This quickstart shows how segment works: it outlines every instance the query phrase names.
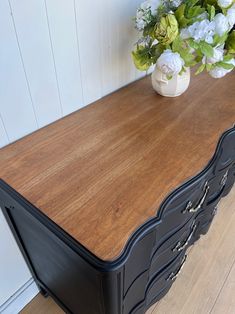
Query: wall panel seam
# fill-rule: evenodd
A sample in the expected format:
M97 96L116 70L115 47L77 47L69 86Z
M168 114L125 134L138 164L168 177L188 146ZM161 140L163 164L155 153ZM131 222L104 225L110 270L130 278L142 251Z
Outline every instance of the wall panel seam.
M50 40L50 43L52 55L54 68L56 80L57 89L59 98L60 105L60 109L62 117L64 116L63 112L63 108L62 105L60 89L58 79L57 69L55 59L53 46L52 41L51 35L50 26L49 20L47 7L46 0L44 0L45 9L47 22L48 32Z
M15 35L19 52L22 65L26 81L27 87L29 94L30 99L33 111L35 120L37 127L37 129L39 129L39 125L35 109L33 100L32 95L28 78L26 70L22 53L20 45L18 36L15 22L12 8L10 0L8 0L8 2L11 14L13 26L15 33Z
M83 102L82 106L86 105L85 104L84 96L83 83L83 76L81 66L80 49L80 45L79 41L78 32L77 28L78 28L77 18L76 9L76 5L75 0L73 1L74 7L75 24L76 25L75 29L76 35L77 47L78 59L80 72L81 80L81 84L82 98L82 102Z
M9 144L10 142L10 140L5 126L1 113L0 114L0 119L4 130L8 141Z

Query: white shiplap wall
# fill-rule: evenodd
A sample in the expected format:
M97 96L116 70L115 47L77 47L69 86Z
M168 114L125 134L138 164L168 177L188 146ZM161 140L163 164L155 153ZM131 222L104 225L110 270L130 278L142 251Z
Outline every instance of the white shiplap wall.
M132 19L136 9L141 0L32 0L0 0L0 148L18 139L86 105L142 76L133 66L130 53L137 38ZM2 304L6 302L29 278L29 273L18 250L12 241L12 237L1 214L0 216L0 225L1 231L0 250L4 250L5 259L0 259L0 313Z
M131 58L130 53L136 40L136 33L133 27L132 17L140 0L99 0L95 1L87 0L1 0L0 6L0 147L1 147L90 103L132 81L143 75L134 68Z

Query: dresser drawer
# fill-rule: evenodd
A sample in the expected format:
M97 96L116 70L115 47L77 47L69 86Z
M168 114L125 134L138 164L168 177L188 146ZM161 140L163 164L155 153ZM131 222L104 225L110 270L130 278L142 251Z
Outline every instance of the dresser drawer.
M145 291L146 287L151 280L159 273L181 253L181 252L186 250L195 231L197 226L196 225L195 219L190 219L182 228L173 234L169 237L161 244L157 247L155 249L150 260L150 264L149 268L138 276L132 283L128 289L125 296L124 295L124 300L130 299L131 300L136 297L139 299L144 298Z
M175 233L161 245L157 248L152 257L149 270L149 275L150 279L156 272L160 272L169 262L170 261L177 257L178 254L189 246L190 242L193 237L194 233L197 228L197 224L196 219L192 218L184 225L185 226Z
M124 300L124 314L143 314L144 303L150 304L154 303L161 297L163 293L168 291L172 284L179 274L184 265L186 258L185 251L182 251L163 271L154 275L148 284L145 288L144 294L139 295L138 286L137 287L137 291L130 296ZM147 296L147 298L144 297Z
M210 187L208 183L211 173L206 173L203 178L191 184L186 188L181 191L178 191L165 206L162 217L162 222L157 229L157 238L160 239L167 233L184 224L191 219L193 219L198 213L204 209L210 193Z
M148 286L147 291L147 303L149 304L155 302L162 293L164 290L169 289L172 284L176 279L179 275L181 271L182 270L187 258L187 255L185 255L185 251L182 251L172 263L165 269L161 273L154 277L153 278Z
M183 189L170 198L170 201L166 201L166 204L163 204L163 212L161 220L156 221L156 224L151 226L149 230L138 242L138 243L132 251L128 261L125 266L124 295L126 295L127 291L134 281L150 267L151 259L155 251L159 247L176 232L177 232L185 226L182 232L190 228L189 226L199 211L203 210L203 204L206 202L208 194L207 182L206 178L210 175L208 173L200 180L198 180L194 183ZM137 259L139 263L136 263Z
M148 281L147 274L144 274L148 269L150 278L152 272L160 271L171 259L175 257L176 253L172 251L170 245L174 245L174 241L182 246L184 241L191 237L187 242L193 243L198 237L200 233L205 233L203 229L207 230L213 218L216 211L216 206L224 194L228 185L233 177L231 173L232 170L231 165L222 169L215 175L212 168L204 173L202 177L189 185L185 189L180 189L163 203L161 220L156 223L139 241L132 253L125 267L124 296L131 290L137 283L139 277L143 281ZM192 234L192 227L194 229Z

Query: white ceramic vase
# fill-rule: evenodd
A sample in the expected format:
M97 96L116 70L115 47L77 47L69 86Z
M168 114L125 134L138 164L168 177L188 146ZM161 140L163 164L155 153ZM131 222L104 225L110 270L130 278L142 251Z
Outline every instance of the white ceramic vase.
M180 75L174 75L169 81L167 78L165 74L164 74L155 67L155 69L152 73L152 85L154 90L159 94L163 96L170 97L175 97L180 95L186 91L189 85L190 81L190 68L186 68L186 71L184 72Z

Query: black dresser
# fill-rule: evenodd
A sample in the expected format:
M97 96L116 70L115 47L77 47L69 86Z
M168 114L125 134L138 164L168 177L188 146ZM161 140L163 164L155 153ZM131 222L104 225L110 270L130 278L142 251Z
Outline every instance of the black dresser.
M43 295L51 295L66 313L81 314L144 314L147 309L166 294L187 262L187 249L203 234L207 232L217 211L220 199L229 193L235 181L235 109L234 73L221 80L213 80L204 75L193 79L189 91L177 99L168 99L157 95L151 88L149 77L134 83L0 150L0 206L30 269Z

